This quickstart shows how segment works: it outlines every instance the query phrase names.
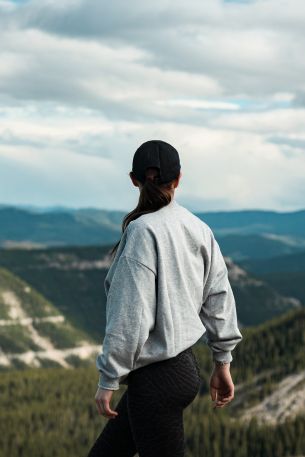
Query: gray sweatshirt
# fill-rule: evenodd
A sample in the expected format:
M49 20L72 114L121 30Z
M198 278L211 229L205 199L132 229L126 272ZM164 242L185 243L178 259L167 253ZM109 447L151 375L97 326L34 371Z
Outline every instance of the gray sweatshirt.
M164 360L175 356L185 349L193 345L205 334L205 340L212 352L213 360L232 362L233 358L231 352L243 338L238 327L235 301L228 277L228 271L219 246L210 227L191 212L177 202L175 197L168 205L152 213L144 214L129 224L123 234L118 248L104 282L107 299L106 306L106 330L101 353L96 357L96 366L100 374L98 384L103 389L118 390L121 384L128 384L127 378L130 371L154 362Z

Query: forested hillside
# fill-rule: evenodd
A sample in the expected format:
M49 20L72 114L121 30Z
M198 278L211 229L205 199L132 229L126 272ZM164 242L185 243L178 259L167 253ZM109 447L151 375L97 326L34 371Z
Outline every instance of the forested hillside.
M241 266L247 270L250 274L254 275L274 288L281 294L286 295L293 296L298 299L304 304L305 300L305 250L297 253L286 255L278 255L275 257L264 259L249 259L241 261Z
M92 246L94 247L73 247L27 250L21 249L0 250L0 264L7 269L28 283L54 304L59 311L76 327L84 331L100 343L104 332L105 322L105 302L104 281L109 265L107 254L109 247Z
M0 249L0 265L17 275L36 289L59 309L75 327L82 329L99 343L104 334L105 324L105 306L106 298L104 288L104 280L110 264L109 252L110 246L71 247L28 250L24 249ZM226 257L229 275L236 300L239 322L244 326L259 324L288 310L302 305L301 301L295 298L292 290L290 295L281 294L266 282L249 273Z
M105 329L105 303L104 280L110 264L109 245L69 246L29 249L0 249L0 457L47 457L84 456L107 420L98 415L94 399L97 386L98 375L95 365L95 355L101 347ZM239 324L244 338L234 351L231 371L235 386L235 398L225 409L213 410L209 392L209 379L212 369L211 355L204 336L197 342L194 349L200 365L202 382L199 394L194 402L185 412L185 428L188 457L218 456L267 457L298 457L305 454L305 320L303 268L304 258L302 252L258 261L238 263L225 256L231 284L236 300ZM118 401L126 386L113 395L113 406ZM98 214L86 213L88 225ZM267 243L266 250L270 253L275 246ZM237 258L241 251L235 250Z
M68 368L76 364L86 363L97 352L98 348L93 339L82 330L74 327L58 310L54 305L27 283L5 269L0 267L0 370L9 369L15 367L38 366L36 367L59 365Z
M243 329L244 341L233 353L234 357L230 368L235 385L235 398L226 408L213 410L208 388L212 364L210 350L201 342L197 343L194 350L201 366L202 388L195 400L185 411L185 429L187 448L187 457L263 457L299 456L305 453L305 410L300 407L300 403L291 407L291 401L304 387L304 374L305 308L288 313L256 328ZM95 366L74 369L52 368L13 371L2 374L0 380L1 407L0 412L0 455L4 457L30 457L34 456L47 457L83 457L108 420L98 415L94 399L97 386L98 375ZM254 413L250 418L244 417L251 407L260 405L282 386L281 382L290 374L299 375L298 383L294 384L287 402L285 415L278 414L274 404L270 402L271 416L277 416L277 422L270 421L267 412L264 421L261 413L256 417ZM123 386L111 398L114 407L127 386Z

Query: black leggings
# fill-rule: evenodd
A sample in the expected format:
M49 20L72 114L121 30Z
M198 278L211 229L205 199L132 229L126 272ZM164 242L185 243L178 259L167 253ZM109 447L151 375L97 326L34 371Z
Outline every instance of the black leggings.
M87 457L133 457L138 451L139 457L185 457L185 449L183 415L183 411L194 399L199 391L201 380L199 367L191 346L175 357L147 365L130 372L128 376L128 387L114 409L119 413L114 419L109 419L90 451Z

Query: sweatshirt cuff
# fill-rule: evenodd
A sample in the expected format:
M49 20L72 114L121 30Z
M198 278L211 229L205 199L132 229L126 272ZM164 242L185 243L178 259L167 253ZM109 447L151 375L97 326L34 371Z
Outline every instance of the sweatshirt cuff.
M119 382L118 380L111 378L106 376L100 372L99 376L98 387L109 390L119 390L120 387Z
M213 361L228 362L232 362L233 358L231 352L232 351L224 351L220 352L213 352Z

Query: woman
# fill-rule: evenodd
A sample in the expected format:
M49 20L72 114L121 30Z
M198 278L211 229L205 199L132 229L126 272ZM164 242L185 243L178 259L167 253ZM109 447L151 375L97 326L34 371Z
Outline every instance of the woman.
M183 411L194 399L199 391L201 380L197 361L191 347L204 335L213 355L214 367L210 382L210 392L215 408L222 408L234 398L234 387L230 373L231 352L242 339L237 323L235 300L228 278L228 271L218 244L209 226L176 201L174 194L181 177L179 153L172 145L160 140L151 140L142 144L134 154L131 175L132 183L141 190L137 207L125 216L122 227L123 233L120 242L113 248L114 258L104 282L107 299L106 312L106 331L103 343L103 352L97 356L96 365L100 375L95 399L99 413L109 419L90 451L88 457L132 457L138 452L140 457L179 457L185 455ZM120 383L128 386L114 410L110 404L113 391L119 389Z

